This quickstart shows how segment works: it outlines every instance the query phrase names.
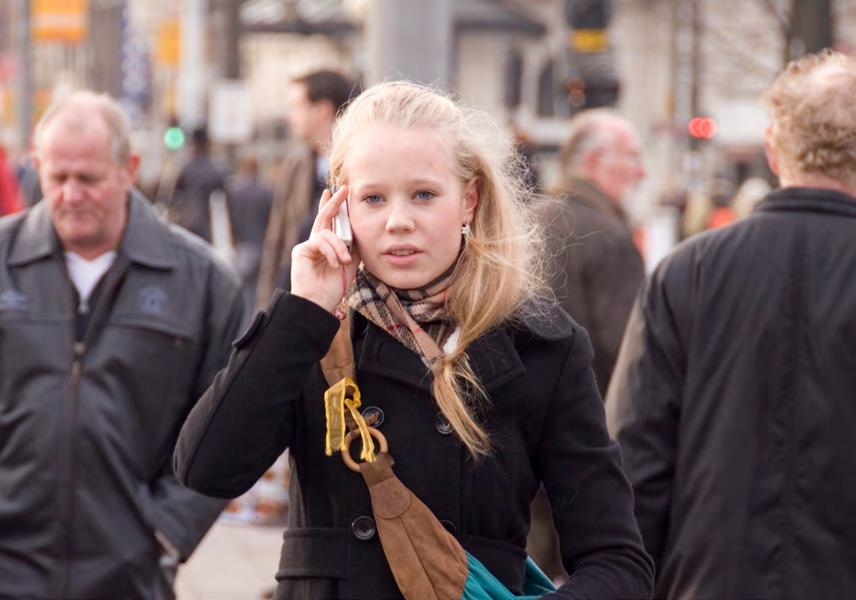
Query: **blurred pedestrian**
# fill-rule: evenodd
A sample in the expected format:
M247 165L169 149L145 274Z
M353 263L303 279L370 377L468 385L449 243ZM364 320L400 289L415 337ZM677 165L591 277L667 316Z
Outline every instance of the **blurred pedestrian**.
M226 187L225 170L215 163L210 155L210 145L207 127L201 126L191 131L191 157L178 174L168 206L168 219L209 242L212 242L212 227L211 196L218 191L225 193Z
M18 193L16 182L10 169L7 161L5 148L0 144L0 216L11 214L18 211L22 208Z
M645 173L641 157L638 135L631 123L607 108L581 112L570 121L570 133L561 150L559 200L543 203L541 213L548 235L548 254L553 262L548 274L550 283L560 303L570 315L589 331L595 354L594 369L601 392L605 394L635 295L644 277L644 264L634 241L624 208L631 202Z
M241 276L249 306L253 303L257 286L263 239L268 222L272 201L272 192L260 179L258 162L255 156L247 155L239 159L235 176L229 183L227 197L229 218L235 254L235 266Z
M24 207L32 207L42 199L42 192L37 171L32 158L31 153L28 152L17 161L14 169L14 173L17 184L19 197Z
M771 120L765 137L768 162L782 185L758 204L751 216L726 227L696 236L676 248L647 281L632 314L606 402L611 427L618 436L635 493L636 512L645 543L657 564L657 598L848 598L856 596L856 523L851 514L856 501L856 401L856 309L856 111L856 58L827 52L791 62L766 95Z
M293 79L286 100L288 126L294 139L287 149L275 186L273 204L264 241L256 303L259 308L267 304L275 288L279 287L287 290L290 284L289 273L292 247L308 238L317 209L317 201L326 184L328 172L328 152L333 124L337 114L355 91L356 83L341 73L331 70L317 70Z
M531 499L540 481L545 481L561 536L563 561L573 578L555 597L629 598L649 596L652 573L631 514L632 497L621 469L618 449L606 435L602 401L591 373L591 352L586 333L553 302L535 297L536 254L519 186L507 178L510 141L501 139L495 124L427 88L399 82L376 86L354 100L337 123L330 158L330 179L337 193L324 192L309 240L294 248L290 295L278 290L251 330L236 343L237 351L185 423L176 450L176 469L181 481L207 494L229 498L245 491L287 446L292 460L291 507L279 572L277 598L422 598L418 591L399 589L389 567L405 558L371 515L385 510L370 500L367 484L337 457L324 456L339 445L325 440L325 406L336 392L322 372L331 343L351 356L337 365L355 375L367 418L386 437L398 477L512 593L523 593L526 537ZM330 227L341 203L348 202L354 244L350 251ZM328 436L334 436L337 410L328 411ZM400 515L401 502L390 500L387 516ZM433 553L456 565L446 546ZM413 572L421 568L420 556L411 556Z
M0 597L14 598L171 598L176 562L186 560L224 505L181 487L172 474L170 459L180 424L217 369L223 365L243 312L237 275L212 259L209 247L183 231L160 222L147 201L131 189L139 159L130 149L128 120L115 100L84 91L69 94L48 107L35 129L35 157L45 198L33 208L0 221L0 486Z
M634 240L623 206L630 201L644 175L638 137L634 127L625 119L607 108L580 112L570 121L570 132L560 152L560 181L557 198L548 198L539 205L539 216L547 231L548 281L562 307L589 332L594 352L593 367L600 391L605 394L636 292L644 277L644 265ZM559 559L557 541L545 496L542 491L533 504L533 521L528 543L529 552L543 565L548 576L558 580L564 576Z

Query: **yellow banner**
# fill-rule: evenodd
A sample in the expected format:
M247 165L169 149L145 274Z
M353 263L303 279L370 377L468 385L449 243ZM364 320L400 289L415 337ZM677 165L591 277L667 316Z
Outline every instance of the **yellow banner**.
M161 65L174 67L179 64L181 48L181 25L179 19L169 19L160 23L156 33L156 49L155 54L156 62Z
M31 0L31 33L34 40L39 41L54 41L75 44L83 42L86 38L88 33L88 0Z
M601 52L606 50L608 46L608 37L606 29L576 29L571 34L571 45L574 50L581 53L586 53Z

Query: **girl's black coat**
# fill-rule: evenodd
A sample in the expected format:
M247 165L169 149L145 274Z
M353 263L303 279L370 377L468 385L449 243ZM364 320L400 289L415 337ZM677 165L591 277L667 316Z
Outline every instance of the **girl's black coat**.
M543 480L553 507L564 566L571 576L557 598L625 598L650 596L653 565L643 549L633 514L631 490L621 468L618 447L607 437L603 407L590 366L592 354L586 332L553 306L484 335L467 349L470 361L490 399L481 416L494 446L493 456L474 462L439 413L431 395L431 379L420 359L384 331L355 314L352 323L357 378L365 407L383 412L380 429L388 439L397 475L459 539L464 547L486 565L513 592L521 594L530 501ZM189 487L211 496L234 497L246 491L287 447L291 459L290 514L279 567L277 597L291 599L386 599L402 597L387 566L374 525L368 491L361 476L347 469L339 456L327 457L324 452L325 427L323 394L327 386L319 365L337 330L338 320L312 302L277 291L269 307L236 343L229 363L195 407L181 431L175 454L176 476Z

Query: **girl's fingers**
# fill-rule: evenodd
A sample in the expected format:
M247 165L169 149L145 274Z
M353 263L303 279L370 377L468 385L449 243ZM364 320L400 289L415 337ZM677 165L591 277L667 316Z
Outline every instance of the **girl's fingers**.
M323 238L335 251L339 261L340 261L344 264L350 264L352 258L345 243L334 233L328 229L320 231L316 234L318 238Z
M339 267L339 260L335 249L327 239L318 235L313 241L316 250L327 262L330 267L336 269Z
M312 233L317 232L322 230L331 228L333 218L337 213L342 202L346 201L348 196L348 190L347 186L343 186L333 194L329 189L325 189L319 203L319 211L313 224Z

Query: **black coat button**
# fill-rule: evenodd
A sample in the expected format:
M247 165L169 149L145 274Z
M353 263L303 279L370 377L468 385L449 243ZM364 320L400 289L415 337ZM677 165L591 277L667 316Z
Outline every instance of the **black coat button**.
M452 521L443 519L444 520L440 520L440 522L449 533L454 534L456 533L456 527L454 523Z
M375 523L371 517L365 516L359 516L351 524L352 531L355 537L364 541L369 540L375 535L376 531Z
M452 427L447 419L443 413L437 413L435 417L434 424L436 431L443 435L450 435L453 431Z
M384 413L382 409L376 406L367 406L361 413L364 419L368 422L372 417L375 419L374 423L369 423L371 427L379 428L383 423L385 419Z

